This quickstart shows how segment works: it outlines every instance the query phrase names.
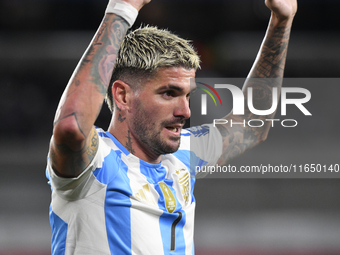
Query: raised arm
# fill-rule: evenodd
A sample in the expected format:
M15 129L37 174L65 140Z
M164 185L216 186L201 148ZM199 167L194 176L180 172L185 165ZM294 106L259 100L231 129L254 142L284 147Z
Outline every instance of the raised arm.
M65 177L74 177L79 175L93 159L98 147L98 136L94 127L94 123L101 109L111 76L119 48L129 26L127 19L113 13L106 13L95 35L76 68L63 94L59 103L54 122L53 135L50 144L50 158L54 171L59 175ZM128 9L132 7L139 11L149 0L125 0L131 5L126 7L121 1L120 9L127 8L127 13L131 13ZM108 7L113 8L118 0L110 2Z
M268 110L272 104L272 97L273 87L277 87L279 93L282 83L291 28L294 16L297 10L297 0L266 0L265 4L272 12L268 28L260 49L252 68L243 87L244 96L247 103L247 91L248 87L252 87L253 95L253 105L258 110ZM250 111L245 103L245 115L233 115L233 112L224 118L228 120L228 125L216 125L221 133L223 138L223 153L217 164L222 165L241 154L246 150L265 140L267 136L272 123L264 120L273 118L276 112L263 116L255 115ZM265 124L261 127L251 127L247 125L230 125L231 121L241 123L245 120L245 124L249 119L261 119Z

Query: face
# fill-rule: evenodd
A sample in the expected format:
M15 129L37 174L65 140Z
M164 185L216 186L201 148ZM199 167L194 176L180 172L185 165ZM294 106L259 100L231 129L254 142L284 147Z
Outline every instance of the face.
M195 78L195 72L193 68L189 70L179 67L173 67L171 68L163 68L158 71L155 77L147 82L141 90L134 95L132 108L131 131L138 144L144 152L150 153L154 155L160 155L174 152L178 149L180 142L180 133L186 119L190 118L189 98L191 89L190 84L190 78Z

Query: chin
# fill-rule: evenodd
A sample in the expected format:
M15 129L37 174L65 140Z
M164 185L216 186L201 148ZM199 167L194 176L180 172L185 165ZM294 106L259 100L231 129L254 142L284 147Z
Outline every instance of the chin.
M179 141L176 145L172 144L171 145L169 144L162 144L162 146L155 146L154 148L156 152L157 153L161 155L174 153L175 152L179 149L180 144Z

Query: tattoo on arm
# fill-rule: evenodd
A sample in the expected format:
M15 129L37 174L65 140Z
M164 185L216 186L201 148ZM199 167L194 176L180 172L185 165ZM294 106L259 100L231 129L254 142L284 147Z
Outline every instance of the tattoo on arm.
M58 153L56 153L55 149L51 149L52 166L54 170L59 176L68 177L74 177L79 175L89 164L93 159L97 152L99 143L98 142L98 135L95 128L93 126L89 139L88 144L79 150L76 151L71 149L68 145L64 144L56 144L54 141L54 146L52 147L57 149ZM58 159L62 155L68 155L66 162L66 166L60 166Z
M247 127L237 127L227 128L222 125L217 125L218 128L222 136L223 140L223 151L222 155L217 163L221 165L225 164L230 160L242 154L248 148L253 146L257 139L256 134Z
M94 85L96 90L104 97L111 77L113 68L121 42L128 28L127 22L118 16L114 15L112 16L106 16L91 45L86 52L78 70L67 92L65 102L68 100L78 100L78 95L73 98L73 94L79 92L84 94L84 89L92 84ZM92 103L85 111L97 113L93 115L93 121L84 116L80 111L84 111L85 107L81 106L79 110L75 109L74 113L63 115L62 106L59 110L60 114L54 125L66 118L73 116L77 123L79 130L84 136L85 140L86 139L95 120L100 112L103 103L102 101L95 105ZM85 75L89 76L85 79L80 79ZM85 101L86 107L89 106ZM85 90L88 91L88 87Z
M84 137L85 138L87 137L83 131L79 122L77 118L77 116L76 112L72 112L74 113L68 114L69 115L59 117L54 123L54 126L58 123L68 118L72 117L74 118L76 123L77 123L78 128L80 132Z
M86 152L87 158L88 156L89 161L92 161L97 151L98 147L98 135L95 129L96 128L92 128L90 139Z
M268 32L271 36L267 39L265 41L263 45L263 50L261 53L259 62L250 74L250 77L256 77L269 78L282 77L284 69L287 52L290 33L291 28L284 27L280 27L274 28L272 24L270 24Z
M244 87L244 91L246 92L248 87L253 87L253 106L259 110L266 110L271 108L272 104L272 99L273 87L281 87L287 52L290 32L290 27L274 27L273 24L270 24L266 38L262 46L260 55L258 57L257 61L251 71ZM243 153L245 150L254 146L261 141L263 141L267 135L270 127L270 121L262 127L252 127L240 125L234 126L233 127L220 125L217 126L223 138L223 153L217 164L224 164ZM262 119L260 120L270 119L275 115L273 114L265 116L258 116L250 112L250 111L246 106L245 110L245 114L240 121L237 116L229 116L233 121L242 122L244 117L245 121L252 119Z
M89 63L91 63L96 67L91 69L91 81L97 84L97 90L103 95L105 95L110 81L112 72L119 49L121 43L128 28L128 25L125 20L118 16L115 17L111 25L108 25L110 18L108 16L104 19L103 24L94 39L93 43L86 53L82 67L83 68ZM105 48L106 54L95 54L98 48L98 47Z

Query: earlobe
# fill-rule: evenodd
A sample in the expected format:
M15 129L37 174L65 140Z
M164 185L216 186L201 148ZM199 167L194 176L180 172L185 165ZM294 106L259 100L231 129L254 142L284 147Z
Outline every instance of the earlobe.
M112 93L115 105L121 110L129 110L130 106L130 97L131 89L129 85L122 81L118 80L114 82L112 88Z

